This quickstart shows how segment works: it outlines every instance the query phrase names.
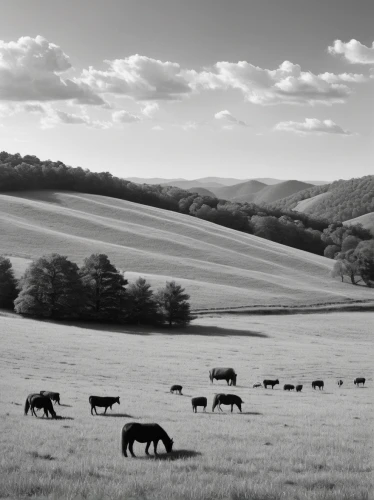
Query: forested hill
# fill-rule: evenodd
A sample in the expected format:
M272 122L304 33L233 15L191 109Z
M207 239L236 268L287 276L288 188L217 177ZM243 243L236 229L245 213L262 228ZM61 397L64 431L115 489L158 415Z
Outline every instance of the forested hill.
M327 230L332 221L316 218L309 215L274 207L256 205L252 203L241 203L228 201L209 196L203 196L173 186L138 184L114 176L108 172L95 173L80 167L73 168L59 161L55 162L50 160L42 161L34 156L27 155L23 157L19 154L9 154L3 151L0 155L0 192L40 189L77 192L102 195L186 214L217 224L277 242L295 248L322 255L328 243L323 239L323 231ZM361 239L370 239L369 231L346 228L345 232L349 233L353 231ZM325 185L314 189L326 189Z
M374 175L346 180L339 180L327 185L317 186L304 190L281 200L276 201L271 205L282 210L294 210L309 214L313 217L321 218L325 218L329 220L344 221L361 216L374 211Z

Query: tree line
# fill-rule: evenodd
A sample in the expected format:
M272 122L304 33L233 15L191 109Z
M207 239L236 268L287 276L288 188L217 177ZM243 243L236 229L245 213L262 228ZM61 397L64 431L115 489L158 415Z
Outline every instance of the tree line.
M85 259L81 267L64 256L57 254L50 254L35 260L29 265L21 279L17 282L9 258L0 256L0 308L14 309L16 313L27 316L60 320L82 320L100 322L160 325L188 325L192 318L189 301L190 297L181 286L173 281L167 282L166 286L154 292L145 279L140 277L133 283L128 283L123 274L113 265L106 254L93 254Z

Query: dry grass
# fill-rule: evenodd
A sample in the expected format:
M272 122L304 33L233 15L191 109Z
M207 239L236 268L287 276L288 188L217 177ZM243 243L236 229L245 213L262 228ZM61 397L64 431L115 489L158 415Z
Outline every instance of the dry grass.
M19 258L37 258L42 253L58 252L67 255L80 264L85 257L93 252L107 253L117 267L128 272L129 280L139 275L147 277L155 287L164 284L166 279L175 278L184 285L191 296L192 308L204 309L239 306L289 306L329 302L346 302L373 298L373 293L365 287L355 287L332 280L329 274L333 262L328 259L277 244L273 242L218 226L202 220L176 213L105 197L84 194L43 191L0 195L0 254L7 254L18 258L14 263L20 270L25 264Z
M0 316L0 374L1 380L0 425L1 466L0 498L77 499L119 499L294 500L362 500L370 498L372 458L372 416L373 393L371 342L374 313L333 313L314 316L301 315L274 317L206 317L196 320L188 335L177 331L172 335L166 330L158 332L141 328L131 330L118 327L88 328L22 319L13 315ZM119 452L119 433L123 424L132 420L159 422L175 440L176 452L160 460L145 458L143 445L134 445L138 459L122 458ZM234 366L238 373L238 386L229 390L240 395L245 402L243 413L210 413L213 392L227 391L225 384L209 384L208 369L218 365ZM55 421L23 415L23 403L28 393L42 390L60 391L62 406L55 407L62 419ZM120 395L121 405L115 405L107 417L90 415L88 400L90 394ZM304 383L303 393L286 393L278 387L274 390L252 389L252 385L266 377L279 377L281 383ZM192 413L190 396L205 395L209 398L208 413ZM315 377L325 379L325 391L312 391L310 384ZM368 379L367 388L354 388L353 378L363 375ZM173 383L182 383L184 396L171 395L168 390ZM344 379L343 388L337 388L336 379Z

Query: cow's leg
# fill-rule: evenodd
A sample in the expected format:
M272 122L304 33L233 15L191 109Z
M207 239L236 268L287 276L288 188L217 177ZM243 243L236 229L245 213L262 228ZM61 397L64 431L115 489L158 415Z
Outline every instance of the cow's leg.
M240 412L242 412L241 407L240 405L237 405Z
M202 411L206 412L206 406L204 406L204 410Z
M126 440L125 440L123 448L123 453L125 457L128 457L127 452L128 441Z
M150 440L149 442L147 442L145 450L146 455L149 455L149 450L148 452L151 442Z
M133 446L134 442L133 440L129 442L129 450L133 458L134 456L135 458L135 455L133 451Z
M98 415L97 411L96 406L94 408L96 416L97 415Z
M231 404L231 414L233 411L233 404Z
M220 404L218 404L218 407L221 412L223 412L223 411Z
M154 446L154 452L155 456L158 456L157 450L158 440L154 440L153 442Z
M93 415L93 408L95 407L91 406L91 415Z
M104 415L105 415L108 407L106 406L104 411Z

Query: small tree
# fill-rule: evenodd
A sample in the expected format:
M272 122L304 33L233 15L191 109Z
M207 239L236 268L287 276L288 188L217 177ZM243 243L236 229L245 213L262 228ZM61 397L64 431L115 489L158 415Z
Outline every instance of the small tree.
M336 257L337 262L334 266L332 273L332 277L341 276L343 282L344 280L344 276L348 276L350 279L352 284L356 285L359 281L356 281L355 277L360 275L357 256L355 255L354 250L350 250L346 252L340 252Z
M52 254L38 259L30 264L21 280L21 291L15 302L15 309L17 313L22 314L41 317L56 318L74 318L78 316L82 301L82 284L80 280L78 266L65 257L58 254Z
M176 284L174 280L170 282L167 282L165 288L159 289L156 295L156 299L160 313L166 322L172 327L172 324L187 325L193 318L190 312L190 305L188 301L190 297L181 286Z
M0 256L0 308L11 309L14 307L14 301L16 298L18 293L17 290L17 282L14 276L11 261L7 258Z
M158 318L157 305L153 292L151 289L151 285L143 278L139 277L135 283L131 283L126 289L127 297L127 320L132 323L156 323Z
M324 252L324 256L333 260L336 255L336 254L340 252L340 247L336 245L329 245L325 248Z
M122 318L126 308L125 300L126 296L125 286L129 283L110 261L107 255L103 254L92 254L90 257L86 258L80 272L81 279L85 289L85 314L88 318L103 321L118 321Z

